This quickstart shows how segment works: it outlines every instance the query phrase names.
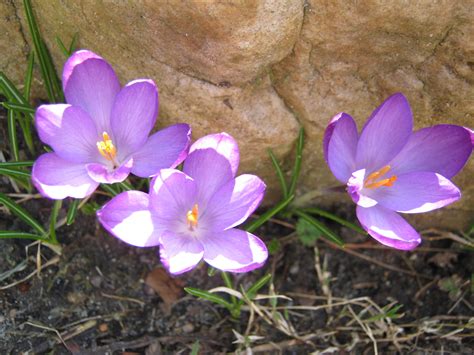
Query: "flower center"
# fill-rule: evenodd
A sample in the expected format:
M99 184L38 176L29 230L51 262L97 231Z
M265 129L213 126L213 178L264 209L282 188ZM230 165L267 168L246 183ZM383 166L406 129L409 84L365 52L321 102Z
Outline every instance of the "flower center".
M97 142L97 147L101 155L107 159L107 160L112 161L116 166L117 164L115 160L116 154L117 152L115 147L107 132L103 132L102 134L103 140Z
M397 176L394 175L389 178L381 179L383 180L377 180L383 177L390 171L391 167L388 165L377 171L372 173L365 179L364 184L364 188L374 189L382 186L386 186L388 187L392 186L395 181L397 180Z
M198 204L194 204L193 208L187 212L186 216L189 229L189 230L193 231L198 225Z

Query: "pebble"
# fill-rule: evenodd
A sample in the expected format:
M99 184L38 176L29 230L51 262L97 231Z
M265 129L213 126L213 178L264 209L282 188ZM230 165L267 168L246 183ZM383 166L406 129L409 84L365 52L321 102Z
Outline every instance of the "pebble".
M12 320L15 319L17 313L17 309L14 309L14 308L9 311L9 316Z
M102 283L102 277L100 276L94 276L90 278L90 282L94 287L99 288L100 288L100 287Z
M108 325L105 323L103 323L99 325L99 331L103 333L107 332L108 330Z
M299 265L298 263L294 263L290 268L289 271L290 274L294 275L298 273L300 268L299 269Z
M194 325L190 323L186 323L182 328L183 332L186 333L192 333L194 330Z

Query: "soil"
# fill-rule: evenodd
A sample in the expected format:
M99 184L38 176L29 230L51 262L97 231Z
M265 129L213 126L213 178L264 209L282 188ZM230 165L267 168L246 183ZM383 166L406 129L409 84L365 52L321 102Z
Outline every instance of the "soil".
M474 261L470 252L443 234L428 235L421 247L413 252L402 252L379 247L376 243L347 229L328 223L348 244L343 250L320 239L312 246L303 246L293 229L295 221L269 222L255 233L267 242L278 240L280 246L263 268L252 273L234 276L234 280L245 288L267 273L273 274L272 287L265 286L259 293L284 295L288 297L254 302L270 311L260 314L243 309L239 319L233 319L224 308L178 291L185 287L194 287L206 290L224 285L218 273L211 277L205 264L175 279L160 273L159 286L151 288L147 278L161 268L156 249L131 247L109 235L98 224L93 215L79 213L73 225L60 227L57 236L63 248L60 257L43 245L38 254L38 245L27 247L32 242L25 240L2 240L0 251L0 276L9 271L18 270L0 281L0 287L4 288L38 270L38 260L43 265L42 271L23 281L0 291L0 354L133 354L190 353L194 350L201 354L245 351L245 345L236 343L238 333L250 335L248 347L254 352L295 354L318 353L444 353L472 353L474 348L472 276L474 271ZM47 225L52 203L44 199L31 199L22 204L30 213ZM0 230L29 230L17 219L0 209ZM6 153L6 119L0 113L0 149ZM331 211L355 221L352 208L336 206ZM0 177L0 192L12 192L8 180ZM384 316L378 316L377 307L387 306ZM396 305L402 305L395 314L389 315ZM64 217L67 206L66 202L59 216Z

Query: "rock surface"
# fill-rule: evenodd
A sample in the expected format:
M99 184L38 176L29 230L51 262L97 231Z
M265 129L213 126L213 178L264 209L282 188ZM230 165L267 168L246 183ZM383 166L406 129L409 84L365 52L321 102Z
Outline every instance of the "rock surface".
M138 77L152 77L160 88L160 125L186 121L192 125L194 138L213 132L224 130L238 138L242 153L242 171L258 173L268 182L273 198L278 188L266 151L270 146L289 167L293 158L293 147L299 125L306 127L306 141L300 193L313 193L317 198L312 201L321 205L350 200L343 195L321 195L321 191L336 184L322 157L322 136L326 125L333 115L341 111L349 112L358 122L359 127L384 98L397 91L403 92L411 103L417 128L438 123L451 123L474 127L474 29L472 25L474 10L473 2L391 1L288 1L284 0L183 2L141 1L32 1L43 35L60 69L64 59L53 39L58 36L67 43L77 31L80 47L94 50L112 63L124 83ZM1 43L0 68L18 82L22 82L27 52L23 33L26 29L21 1L0 3L0 30L7 34L7 41ZM474 159L454 181L463 189L463 199L447 209L414 217L419 226L466 227L474 214Z
M460 2L406 2L402 1L382 2L373 1L351 2L310 1L306 9L302 31L292 54L273 67L273 73L275 88L288 105L298 116L307 133L309 142L306 146L302 185L305 190L318 189L337 183L326 166L320 149L325 126L334 114L344 111L352 115L360 128L372 111L390 94L400 91L406 95L412 107L416 128L442 123L449 123L472 127L474 123L474 70L474 29L472 25L474 6ZM463 199L443 210L412 217L422 226L441 224L454 227L465 226L472 221L474 213L474 186L472 178L474 170L474 160L471 159L464 171L453 180L463 189ZM332 199L325 195L326 204ZM434 217L442 214L442 220Z
M0 45L0 71L2 71L9 77L14 79L17 84L23 82L23 74L26 70L28 50L27 45L19 19L17 10L13 3L2 1L0 4L0 32L1 36Z

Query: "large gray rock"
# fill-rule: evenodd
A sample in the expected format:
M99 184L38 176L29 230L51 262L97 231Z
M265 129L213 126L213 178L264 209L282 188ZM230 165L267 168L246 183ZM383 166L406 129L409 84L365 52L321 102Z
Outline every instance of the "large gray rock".
M80 47L94 50L112 63L123 82L139 77L152 77L160 88L160 125L186 121L192 125L194 139L211 132L226 131L238 138L242 153L242 170L260 174L268 183L274 199L278 186L265 150L271 146L288 167L299 125L304 125L307 134L302 175L298 193L316 196L311 202L324 205L349 200L344 194L327 194L326 188L337 184L322 158L322 135L328 121L336 112L347 111L361 124L384 98L397 91L403 92L411 102L417 128L443 122L473 127L474 103L474 52L473 3L460 1L439 2L427 1L301 1L272 0L223 2L219 1L66 1L32 1L41 29L60 69L64 60L53 39L59 35L66 43L78 31ZM1 4L0 30L9 31L0 66L19 83L22 79L27 51L22 33L27 32L20 0ZM474 164L473 160L455 180L465 193L462 200L446 209L426 215L417 221L418 225L465 227L474 214L474 186L472 179Z

